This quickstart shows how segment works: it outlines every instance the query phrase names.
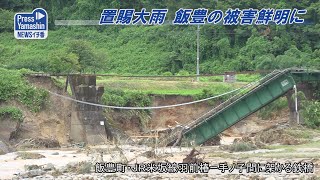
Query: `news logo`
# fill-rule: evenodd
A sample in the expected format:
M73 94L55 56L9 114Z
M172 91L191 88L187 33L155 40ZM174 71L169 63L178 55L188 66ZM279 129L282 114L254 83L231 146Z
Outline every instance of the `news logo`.
M16 39L46 39L48 35L48 16L47 11L41 8L36 8L38 9L34 9L31 13L16 13L14 17L14 35Z

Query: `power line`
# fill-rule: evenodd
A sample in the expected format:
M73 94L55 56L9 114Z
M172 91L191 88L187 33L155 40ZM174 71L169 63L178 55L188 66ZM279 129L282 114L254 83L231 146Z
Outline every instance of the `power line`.
M259 81L254 81L256 82L252 82L242 87L222 94L199 100L183 103L171 105L160 106L142 107L128 107L116 106L112 106L100 104L93 103L79 100L69 97L62 95L49 91L48 91L49 93L62 98L76 102L88 105L90 105L98 107L116 109L137 110L142 110L159 109L170 108L175 107L188 105L206 101L217 98L233 93L242 89L245 89L252 86L254 84L259 83ZM268 77L274 73L275 71L271 73L262 78L262 79Z
M92 103L84 101L77 100L73 98L62 95L49 91L48 91L49 93L62 98L76 102L88 105L105 108L117 109L136 110L144 110L157 109L170 108L175 107L188 105L206 101L224 96L235 92L243 88L239 88L234 90L233 90L219 95L199 100L189 102L185 103L176 104L172 105L159 106L143 107L128 107L116 106L112 106L100 104Z
M204 77L221 76L225 75L225 73L209 74L195 75L177 76L169 76L151 75L123 75L105 74L89 74L71 73L27 73L24 75L37 76L70 76L74 75L91 76L101 76L110 77L129 78L187 78ZM254 74L265 73L269 73L272 71L268 70L262 70L260 71L249 71L235 72L235 74Z

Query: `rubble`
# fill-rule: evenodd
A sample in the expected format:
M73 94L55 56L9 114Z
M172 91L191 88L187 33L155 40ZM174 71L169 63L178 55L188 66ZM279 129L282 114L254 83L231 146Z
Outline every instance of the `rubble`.
M221 138L218 134L218 136L216 136L210 139L203 144L206 146L214 146L221 145L220 140L221 142Z
M24 152L19 152L16 154L18 154L17 158L26 159L36 159L45 158L45 156L38 153Z
M50 171L55 169L54 165L51 163L49 163L45 165L41 168L45 171Z
M254 140L255 142L259 142L263 144L274 144L291 145L297 145L303 143L303 141L287 133L286 132L284 128L277 128L275 129L271 129L264 131L261 132L254 136Z
M183 163L198 163L203 161L203 159L196 157L201 154L199 151L194 148L193 148L190 153L186 156L187 157L183 159Z
M29 138L31 139L26 139L22 140L18 143L17 143L15 147L18 149L24 149L28 148L32 149L43 148L59 148L60 146L59 142L58 141L54 139L44 138Z
M91 168L93 167L93 164L89 162L85 161L80 161L82 162L74 163L69 163L67 166L67 172L73 172L77 174L86 174L91 172Z

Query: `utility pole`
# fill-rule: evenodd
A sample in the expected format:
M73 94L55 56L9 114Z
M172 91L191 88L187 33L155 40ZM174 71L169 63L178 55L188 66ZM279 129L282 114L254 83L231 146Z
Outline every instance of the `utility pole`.
M300 124L300 117L298 109L298 98L297 87L295 84L294 87L293 86L295 92L294 97L295 95L295 110L297 122L297 124Z
M199 39L200 27L198 24L197 31L197 70L196 71L197 79L195 80L199 81L199 48L200 44L199 43Z

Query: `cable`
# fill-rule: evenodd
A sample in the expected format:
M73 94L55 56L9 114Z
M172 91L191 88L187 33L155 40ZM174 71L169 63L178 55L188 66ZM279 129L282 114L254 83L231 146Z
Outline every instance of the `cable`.
M170 108L175 107L188 105L206 101L217 98L233 93L242 89L245 89L258 82L252 82L254 83L250 83L240 88L215 96L199 100L189 102L185 103L176 104L172 105L159 106L143 107L130 107L112 106L99 104L93 103L88 102L84 101L77 100L73 98L65 96L49 91L48 92L56 96L69 100L80 103L88 105L90 105L98 107L116 109L137 110L142 110L159 109ZM276 71L273 71L273 72L267 75L264 78L260 78L263 79L273 74Z
M80 103L88 105L90 105L105 108L119 109L134 110L142 110L157 109L170 108L175 107L188 105L206 101L224 96L240 90L243 88L239 88L234 90L233 90L219 95L199 100L189 102L185 103L170 105L160 106L142 107L130 107L112 106L104 105L100 104L92 103L84 101L77 100L73 98L65 96L49 91L48 92L56 96L69 100Z
M224 73L210 74L192 75L178 75L180 76L174 75L170 76L156 75L125 75L107 74L90 74L82 73L84 74L74 73L27 73L24 75L39 76L47 76L45 77L54 76L70 76L74 75L91 76L111 77L122 78L188 78L203 77L207 77L220 76L227 75ZM258 71L249 71L233 72L236 74L250 74L265 73L269 73L272 71L266 70L260 70Z

